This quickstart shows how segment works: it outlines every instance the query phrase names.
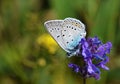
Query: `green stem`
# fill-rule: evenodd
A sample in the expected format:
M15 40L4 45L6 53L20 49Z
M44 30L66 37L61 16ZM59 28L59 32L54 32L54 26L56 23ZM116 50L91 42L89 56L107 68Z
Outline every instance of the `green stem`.
M86 79L87 78L83 77L83 84L86 84Z

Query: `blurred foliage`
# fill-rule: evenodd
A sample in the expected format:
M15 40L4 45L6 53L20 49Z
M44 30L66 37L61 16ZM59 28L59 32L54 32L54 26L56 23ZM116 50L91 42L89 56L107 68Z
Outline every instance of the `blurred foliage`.
M67 67L68 59L65 53L56 43L49 35L46 31L43 24L46 20L55 19L63 19L67 17L72 17L76 18L80 20L86 25L87 35L88 36L95 36L97 35L103 42L110 41L113 43L113 47L112 52L110 55L110 59L111 59L108 65L110 67L110 71L109 72L105 71L102 71L101 78L98 82L92 78L91 78L87 80L87 84L120 84L120 28L120 0L64 0L0 0L0 84L82 84L82 79L78 75L74 73Z

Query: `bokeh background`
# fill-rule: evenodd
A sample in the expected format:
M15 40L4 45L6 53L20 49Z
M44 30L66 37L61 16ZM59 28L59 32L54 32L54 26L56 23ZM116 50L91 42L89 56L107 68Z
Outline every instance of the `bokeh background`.
M0 0L0 84L82 84L82 80L80 76L73 72L67 67L68 59L65 52L58 46L54 40L53 40L45 29L44 24L45 21L53 19L63 19L67 17L71 17L76 18L82 21L86 26L87 33L87 37L89 36L93 37L94 36L98 36L104 43L110 40L113 44L112 53L108 56L110 57L110 61L107 65L110 67L110 71L105 71L101 69L101 79L97 81L93 78L87 79L87 84L120 84L120 0Z

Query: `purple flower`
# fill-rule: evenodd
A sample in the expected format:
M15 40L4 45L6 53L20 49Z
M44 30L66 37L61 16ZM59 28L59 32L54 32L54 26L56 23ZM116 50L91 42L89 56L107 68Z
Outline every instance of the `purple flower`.
M73 71L76 71L74 72L79 73L83 76L87 78L89 77L93 77L98 80L99 78L100 80L100 75L101 73L99 68L101 68L105 70L109 70L109 69L106 65L106 64L109 60L109 57L108 59L107 54L109 54L112 47L112 46L111 42L108 42L104 44L97 38L99 37L93 37L95 38L90 38L84 39L86 38L81 39L80 43L79 44L79 52L76 53L76 55L78 55L82 56L82 57L84 61L84 66L80 67L79 65L71 63L67 65L69 66L69 67L73 69Z
M69 63L68 66L73 69L76 73L80 72L80 66L79 66L75 64Z

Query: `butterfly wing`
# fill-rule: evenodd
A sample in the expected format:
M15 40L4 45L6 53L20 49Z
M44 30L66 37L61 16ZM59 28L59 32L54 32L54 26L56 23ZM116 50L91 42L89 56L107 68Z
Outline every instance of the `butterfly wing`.
M68 53L74 54L72 53L76 52L76 49L75 48L79 43L81 39L82 38L86 36L86 33L84 24L80 21L76 19L72 18L68 18L64 19L63 25L62 36L62 37L64 41L64 43L67 49L67 51L70 51Z
M75 49L76 47L79 43L81 39L82 38L86 36L86 33L84 24L80 21L76 19L72 18L67 18L63 20L51 20L44 23L44 24L48 31L58 44L68 53L69 53L70 56L74 55L76 53L77 49Z
M66 47L63 40L62 35L61 37L62 33L63 27L62 28L63 20L51 20L44 23L44 24L46 28L50 34L61 47L67 52L69 52L66 48Z

